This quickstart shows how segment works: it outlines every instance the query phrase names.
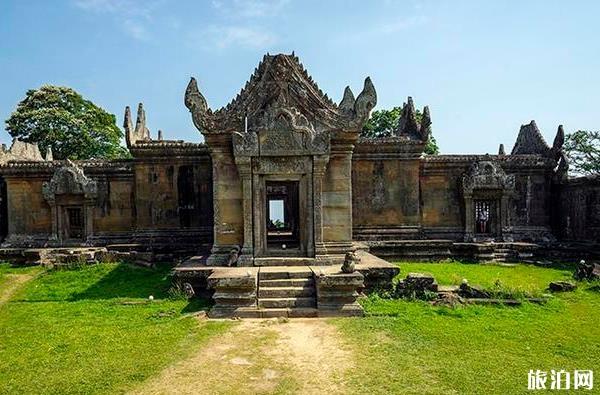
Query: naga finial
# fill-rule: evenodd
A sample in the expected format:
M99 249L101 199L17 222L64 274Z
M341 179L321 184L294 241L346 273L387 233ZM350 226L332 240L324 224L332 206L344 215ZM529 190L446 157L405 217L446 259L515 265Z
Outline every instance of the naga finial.
M504 144L501 143L499 146L498 154L499 156L503 156L507 155L505 153L505 149Z
M565 140L565 136L564 132L563 125L559 125L558 128L557 133L553 142L553 144L552 149L558 152L558 151L562 150Z
M143 107L143 103L139 103L137 113L137 117L135 129L134 134L136 138L133 142L140 140L150 140L150 133L146 125L146 118L145 111Z
M184 101L185 105L189 110L191 112L194 125L201 131L208 131L207 124L208 124L209 108L206 100L200 92L195 78L191 77L185 92Z
M431 118L430 111L428 106L425 106L423 110L421 123L420 127L420 131L421 139L423 142L427 142L431 133L431 125L432 123Z
M375 106L377 102L377 96L375 88L369 76L365 79L364 86L362 92L358 96L354 104L354 110L357 117L362 120L366 120L369 116L370 112Z
M125 131L125 135L126 143L127 147L131 147L132 143L134 143L133 134L134 130L133 129L133 124L131 118L131 114L130 107L126 106L125 110L123 127Z
M355 101L356 101L353 93L350 87L348 86L347 85L344 91L343 98L339 104L338 107L345 113L352 113L354 110Z

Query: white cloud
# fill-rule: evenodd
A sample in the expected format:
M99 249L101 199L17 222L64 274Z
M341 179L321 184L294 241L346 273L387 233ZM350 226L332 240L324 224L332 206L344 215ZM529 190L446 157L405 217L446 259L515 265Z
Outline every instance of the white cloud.
M156 9L162 2L162 0L148 0L144 1L128 0L73 0L73 4L77 7L87 12L111 15L126 33L135 39L142 40L149 38L149 34L147 26L152 19Z
M123 21L123 27L126 32L131 36L136 39L141 40L146 40L149 36L145 25L135 20L128 19Z
M212 6L226 16L237 18L258 18L278 15L289 2L289 0L212 0Z
M385 34L389 34L394 33L414 27L426 24L428 20L425 16L421 15L409 16L411 17L397 19L389 22L384 23L378 26L375 30L378 33Z
M272 45L277 42L277 38L272 34L266 31L261 30L257 28L242 26L211 26L192 35L195 43L200 43L208 48L214 48L223 49L233 47L264 49Z

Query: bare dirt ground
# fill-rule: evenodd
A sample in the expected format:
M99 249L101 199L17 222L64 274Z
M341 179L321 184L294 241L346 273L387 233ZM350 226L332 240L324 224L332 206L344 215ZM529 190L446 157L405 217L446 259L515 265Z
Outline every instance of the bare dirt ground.
M260 393L340 394L347 393L344 378L345 371L352 368L353 360L351 352L339 341L340 337L335 328L322 319L296 319L288 321L268 320L242 320L227 333L214 339L192 356L169 367L137 388L133 393L142 394L255 394Z
M18 289L34 277L34 275L26 274L6 274L6 284L0 288L0 306L7 302Z

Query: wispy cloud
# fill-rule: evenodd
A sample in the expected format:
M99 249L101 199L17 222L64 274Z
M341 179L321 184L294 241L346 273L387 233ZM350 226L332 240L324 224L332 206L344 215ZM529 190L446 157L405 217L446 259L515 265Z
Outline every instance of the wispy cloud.
M191 35L194 46L199 44L208 49L246 48L255 49L266 49L279 41L278 36L263 26L266 19L281 15L290 0L212 0L211 5L215 11L214 23L202 29L193 31Z
M409 29L410 28L415 27L426 24L428 22L428 18L423 15L416 15L385 22L373 29L374 33L386 34L390 34Z
M212 6L226 16L236 18L258 18L278 15L289 2L289 0L212 0Z
M225 49L230 47L263 49L267 48L277 42L277 37L267 31L257 28L242 26L218 26L214 25L192 34L192 38L195 43L199 43L208 49Z
M162 3L162 0L148 0L144 1L128 0L73 0L74 5L84 11L101 14L106 14L112 16L121 27L125 33L138 40L145 40L149 38L149 32L147 26L152 20L157 7Z

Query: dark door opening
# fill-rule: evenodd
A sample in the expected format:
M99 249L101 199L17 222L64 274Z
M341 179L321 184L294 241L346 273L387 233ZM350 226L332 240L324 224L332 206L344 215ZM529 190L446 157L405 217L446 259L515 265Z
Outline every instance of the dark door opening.
M299 204L298 181L274 182L268 181L266 184L266 218L267 248L279 250L296 250L300 248L299 231Z
M7 186L4 178L0 177L0 241L4 240L8 234L8 215L7 194Z
M496 219L497 210L496 201L494 200L474 200L475 230L476 234L493 236L496 232L497 217Z
M84 228L83 209L80 207L67 207L65 211L66 211L66 234L68 239L79 240L84 239Z

